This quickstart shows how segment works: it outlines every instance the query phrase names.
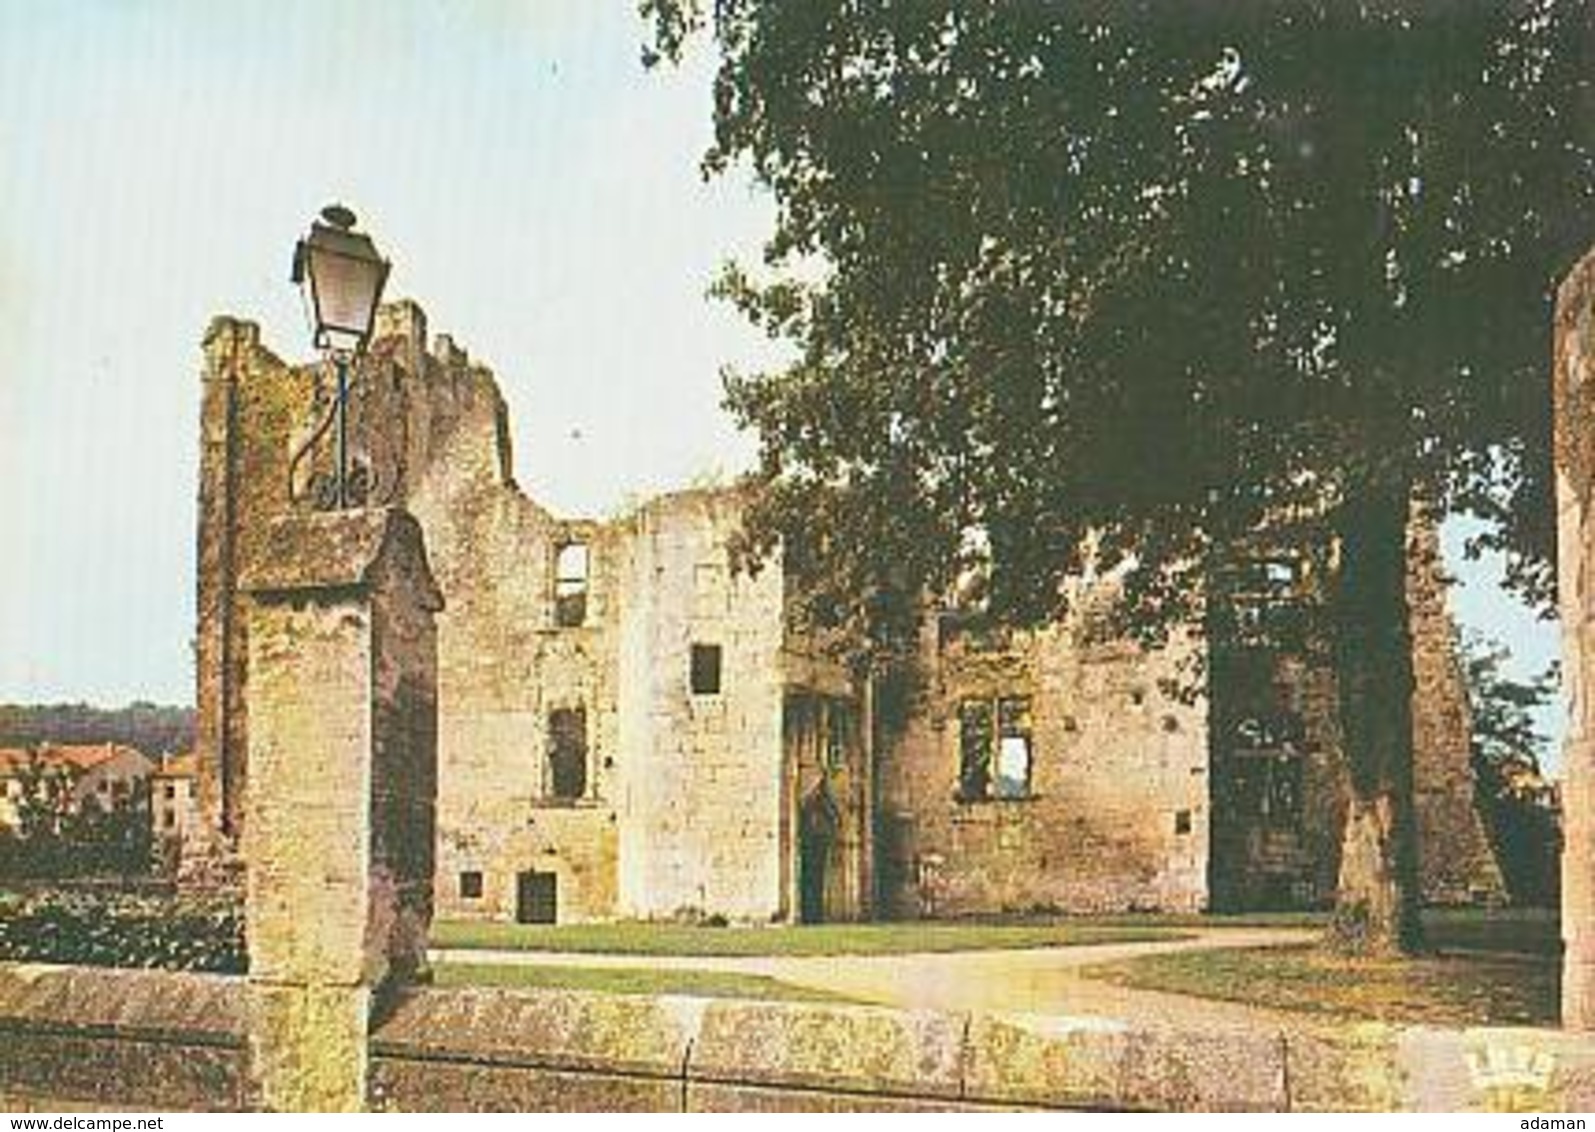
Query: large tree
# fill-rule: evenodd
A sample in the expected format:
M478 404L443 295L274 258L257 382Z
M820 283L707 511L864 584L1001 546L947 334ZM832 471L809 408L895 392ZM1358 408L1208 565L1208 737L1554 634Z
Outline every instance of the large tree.
M763 442L750 548L782 547L813 585L812 612L886 648L904 636L922 592L940 592L978 559L994 615L1027 621L1055 616L1085 555L1123 572L1127 613L1146 631L1190 617L1216 561L1281 517L1333 549L1321 638L1338 671L1342 739L1352 784L1336 931L1342 940L1382 950L1418 943L1411 787L1411 665L1404 588L1404 532L1413 498L1489 511L1520 551L1518 579L1544 591L1549 402L1546 362L1551 288L1591 236L1590 19L1586 4L1381 3L1328 0L1227 4L777 0L642 0L653 29L650 57L676 57L695 29L707 25L720 50L709 173L745 165L773 194L779 213L762 265L729 268L719 287L753 319L797 348L790 367L728 379L728 405Z

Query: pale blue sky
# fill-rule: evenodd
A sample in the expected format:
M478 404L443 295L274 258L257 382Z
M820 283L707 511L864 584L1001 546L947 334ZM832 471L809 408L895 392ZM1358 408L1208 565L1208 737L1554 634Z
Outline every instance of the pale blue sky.
M667 489L704 473L741 467L751 449L718 410L720 363L755 361L770 348L728 308L702 297L721 259L755 250L770 209L741 179L703 185L696 166L710 138L707 58L676 72L645 73L637 61L644 30L630 3L279 3L0 3L0 590L0 699L189 700L199 339L211 315L228 311L261 321L268 345L293 358L308 354L299 298L286 279L292 245L323 203L347 200L395 263L388 294L418 298L432 322L496 370L513 411L519 479L538 499L565 513L604 513L632 494Z
M190 701L198 342L211 315L230 312L261 321L267 344L291 358L308 354L298 298L286 279L291 246L323 203L346 200L395 264L388 295L418 298L432 322L496 370L513 412L519 480L534 496L562 513L604 513L630 497L743 466L752 450L719 411L719 365L769 358L770 346L703 292L721 259L755 250L771 209L740 177L703 185L696 167L709 138L709 59L700 55L679 72L644 73L637 60L644 31L631 0L147 3L0 3L0 700ZM1515 645L1526 672L1554 654L1556 633L1516 610L1487 569L1457 566L1470 582L1456 603L1467 619Z

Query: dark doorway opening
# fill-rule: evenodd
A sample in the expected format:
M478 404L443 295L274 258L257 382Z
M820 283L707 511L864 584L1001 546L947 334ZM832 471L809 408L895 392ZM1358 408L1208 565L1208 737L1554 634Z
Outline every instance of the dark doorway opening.
M550 872L526 871L517 875L516 921L522 923L553 924L557 922L557 875Z
M803 804L800 822L799 884L799 918L801 923L819 923L827 920L827 887L832 859L836 848L840 817L836 804L824 788L812 792Z

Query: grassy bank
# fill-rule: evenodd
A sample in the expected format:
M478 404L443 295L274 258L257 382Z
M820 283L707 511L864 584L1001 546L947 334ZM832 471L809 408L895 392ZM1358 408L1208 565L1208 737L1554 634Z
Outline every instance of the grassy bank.
M850 1001L844 997L762 976L742 973L692 970L656 970L641 968L591 968L545 965L446 963L435 967L436 982L443 986L480 986L597 991L609 993L800 1001Z
M1014 924L963 922L842 924L756 927L721 927L645 922L556 926L455 921L442 921L433 925L431 944L438 948L531 950L617 954L703 956L768 956L867 955L1069 946L1187 938L1190 933L1174 927L1145 924L1100 924L1087 921Z
M1440 955L1394 960L1354 959L1332 955L1310 946L1220 950L1157 955L1083 969L1083 976L1137 989L1163 991L1348 1020L1451 1026L1557 1024L1559 966L1553 958L1517 959L1483 955Z

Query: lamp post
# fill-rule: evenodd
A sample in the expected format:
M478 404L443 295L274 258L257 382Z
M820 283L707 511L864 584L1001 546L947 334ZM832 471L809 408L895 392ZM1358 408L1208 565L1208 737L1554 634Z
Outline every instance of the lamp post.
M355 231L356 217L349 208L336 204L324 208L308 234L296 244L291 279L306 295L314 345L326 355L336 368L336 392L332 418L336 427L336 463L333 506L341 510L350 506L347 431L348 368L368 343L390 264L381 257L369 236Z

